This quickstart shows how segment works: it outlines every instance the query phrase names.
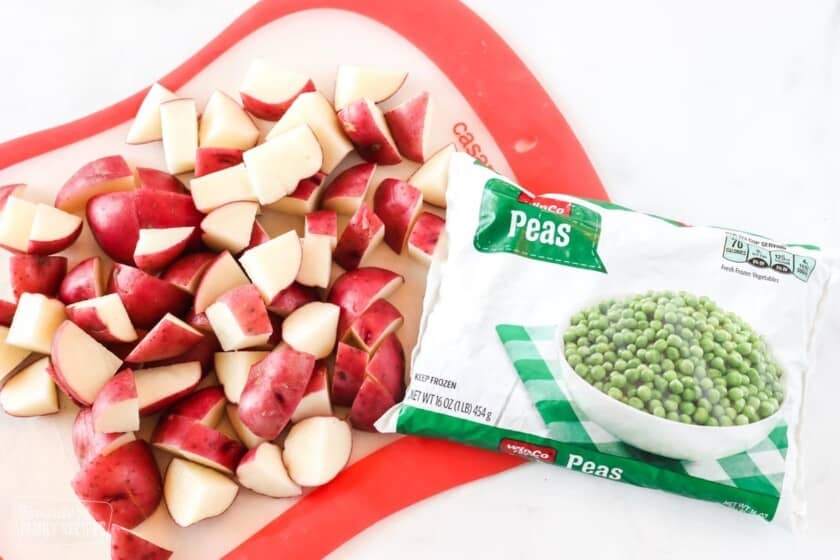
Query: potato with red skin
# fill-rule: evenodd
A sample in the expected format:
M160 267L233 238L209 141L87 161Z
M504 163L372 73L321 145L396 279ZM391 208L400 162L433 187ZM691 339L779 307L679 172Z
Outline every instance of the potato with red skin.
M187 190L182 181L175 176L164 171L150 168L137 167L138 189L146 189L163 191L181 194L186 194Z
M153 366L171 365L183 362L190 362L195 361L200 363L202 377L206 376L212 369L213 365L213 358L215 353L221 350L219 343L215 336L211 333L204 332L201 340L184 353L171 358L149 364L145 364L146 367Z
M353 402L349 417L351 424L358 429L368 431L375 431L374 424L383 414L397 402L388 390L374 378L366 377Z
M429 93L424 91L405 101L396 107L384 113L384 117L397 147L402 155L411 160L422 164L430 154L429 144L431 132L431 123L430 98Z
M65 311L68 318L96 340L105 343L113 343L132 342L137 340L137 333L119 296L115 294L107 294L98 298L77 302L66 307Z
M238 263L228 251L223 251L217 255L204 271L196 288L193 306L196 312L202 313L220 296L227 291L236 287L249 284L249 279Z
M255 435L269 439L275 439L287 425L293 412L301 400L314 370L315 359L312 355L297 351L285 345L281 345L252 367L248 379L240 397L238 413L241 420Z
M253 284L247 284L232 289L226 292L207 308L206 315L222 347L226 351L237 350L265 344L273 332L273 327L269 319L268 313L259 290Z
M75 212L84 208L88 201L95 196L99 194L133 190L135 186L135 177L134 173L123 157L118 155L104 157L90 162L81 167L60 189L56 196L54 204L56 208L71 212Z
M352 322L376 300L386 298L404 283L404 277L392 271L376 267L363 267L352 271L346 272L336 280L330 290L327 301L338 305L341 309L338 331L339 340L343 339Z
M44 256L20 254L14 254L9 257L9 268L10 284L15 301L25 292L32 293L40 293L50 297L56 297L67 270L67 258L62 256Z
M303 93L316 91L315 84L309 77L276 65L263 59L253 60L249 67L244 80L240 88L240 95L244 108L255 117L269 121L276 121L282 117L297 97Z
M196 160L194 177L196 178L216 172L242 163L244 150L235 148L213 147L200 147L196 152Z
M216 257L216 254L209 252L198 252L181 256L180 258L168 266L160 276L161 279L177 286L189 293L194 294L201 279L204 273Z
M246 250L268 242L271 238L264 228L259 222L255 220L253 225L250 239Z
M329 396L329 389L327 379L327 367L323 360L319 360L316 364L312 375L301 400L291 416L292 423L296 423L306 418L317 416L328 416L332 415L332 408Z
M323 188L321 182L324 176L320 172L313 177L302 179L291 193L271 204L269 208L286 214L303 216L314 211L318 206Z
M106 455L123 445L135 440L135 435L131 432L106 434L95 431L93 414L91 408L81 408L74 421L71 433L71 441L74 453L81 466L101 455Z
M247 450L241 442L193 418L170 414L161 419L150 441L156 447L183 458L215 469L228 474L233 474L237 464Z
M332 249L334 249L337 243L338 220L336 212L332 210L320 210L306 215L304 221L305 237L324 237L328 238Z
M197 313L192 306L184 315L184 321L189 325L199 331L212 334L212 327L204 312Z
M104 285L100 257L96 256L85 259L73 267L62 279L58 292L58 297L66 306L83 300L92 299L104 295Z
M423 212L416 221L408 239L408 250L410 255L424 264L429 264L439 242L441 236L445 228L445 223L444 219L434 214L427 212Z
M389 178L382 181L374 196L374 210L385 225L385 241L394 252L400 254L406 243L409 233L422 210L423 198L421 191L406 182L396 179Z
M22 198L26 185L22 183L18 183L16 184L11 184L0 187L0 211L4 208L9 197Z
M225 394L221 386L215 385L197 391L177 403L169 410L169 414L193 419L209 427L214 427L218 425L222 418L225 412L226 399Z
M88 201L86 209L87 222L99 247L110 257L119 263L132 264L134 251L139 235L140 226L136 210L134 191L124 192L106 193L95 196Z
M119 371L122 361L74 323L65 319L56 330L52 339L50 351L51 365L48 371L58 386L75 402L84 406L90 406L107 382Z
M348 333L348 338L359 347L369 353L374 354L384 340L402 326L404 320L399 310L386 300L377 300L353 322Z
M0 326L10 327L15 314L17 307L16 303L3 300L0 300Z
M342 127L361 157L366 161L382 165L394 165L400 163L402 159L389 130L381 110L369 99L361 98L349 103L337 113Z
M136 200L135 204L139 229L154 229L184 227L194 227L198 230L204 215L197 210L190 195L156 190L143 189L134 191ZM194 237L195 241L194 246L199 246L200 236L197 232Z
M200 332L173 315L168 313L138 342L134 349L124 360L130 363L143 363L163 360L179 356L200 342L204 335Z
M179 316L189 307L190 295L172 284L133 267L117 263L112 270L108 285L108 291L117 293L122 301L133 324L138 327L149 328L153 326L168 313Z
M105 385L97 396L91 409L95 431L99 433L120 433L131 432L139 430L139 403L133 371L129 368L125 368L113 376Z
M332 259L340 266L346 270L353 270L359 267L362 261L367 256L381 243L385 233L385 227L382 221L371 209L366 203L362 203L359 208L347 224L338 241Z
M365 378L369 358L367 352L340 341L337 348L331 388L331 399L334 404L340 406L351 406Z
M136 534L125 528L112 523L110 534L111 542L111 560L167 560L172 556L173 552L158 545Z
M195 360L186 361L180 356L176 358L177 362L167 364L159 362L151 366L147 366L135 372L135 380L140 407L140 415L145 416L155 413L180 400L194 391L202 377L202 371L199 362Z
M147 443L141 440L136 440L120 447L107 455L100 455L84 464L71 483L75 493L95 520L108 530L113 523L128 528L133 528L152 515L159 504L162 494L162 482L155 460Z
M277 294L268 307L268 310L282 317L287 316L302 306L320 299L316 288L305 286L295 282Z
M351 215L356 212L366 195L377 167L375 163L365 162L348 168L335 177L326 188L323 195L321 204L324 209L331 210L343 215Z
M382 384L397 402L401 401L404 395L405 387L405 354L401 343L395 333L386 337L368 363L367 372L368 376L372 377Z

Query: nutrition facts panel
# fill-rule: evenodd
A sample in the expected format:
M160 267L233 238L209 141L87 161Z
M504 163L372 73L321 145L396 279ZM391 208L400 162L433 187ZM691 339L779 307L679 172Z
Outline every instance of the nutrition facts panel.
M745 263L761 269L770 269L781 274L792 274L800 280L807 282L816 265L816 259L787 251L787 247L767 240L757 239L741 234L729 233L726 237L723 252L723 258L734 263Z

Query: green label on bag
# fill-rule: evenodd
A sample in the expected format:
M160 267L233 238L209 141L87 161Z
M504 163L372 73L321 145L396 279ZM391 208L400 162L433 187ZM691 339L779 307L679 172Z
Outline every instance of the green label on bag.
M601 229L601 217L599 213L584 206L566 201L544 197L532 197L515 186L502 180L493 178L485 184L481 205L479 225L474 238L474 245L477 250L488 253L506 252L532 259L607 273L603 263L597 252L597 248Z

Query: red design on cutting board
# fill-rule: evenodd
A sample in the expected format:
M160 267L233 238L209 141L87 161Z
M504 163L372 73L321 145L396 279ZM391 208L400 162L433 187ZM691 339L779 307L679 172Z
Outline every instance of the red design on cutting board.
M412 3L383 0L263 0L251 8L190 59L159 81L167 87L176 91L231 47L262 26L292 13L321 8L339 9L363 15L391 28L420 49L446 74L475 111L503 153L518 181L535 194L559 190L584 197L606 199L606 192L575 135L540 84L514 52L482 19L456 0L428 0ZM283 556L296 559L321 558L363 530L392 513L442 491L520 465L522 459L447 442L405 437L358 461L327 486L316 489L225 557L229 559L251 559L275 557L280 550ZM133 118L147 90L142 91L122 101L75 121L0 144L0 169L98 134ZM460 123L458 143L467 153L481 151L480 142L471 135L465 123ZM510 110L520 106L524 111Z

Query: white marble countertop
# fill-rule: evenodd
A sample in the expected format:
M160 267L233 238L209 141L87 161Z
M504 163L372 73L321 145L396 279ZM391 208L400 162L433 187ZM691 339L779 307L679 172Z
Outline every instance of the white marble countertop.
M612 198L622 204L692 223L727 224L785 239L840 246L840 24L840 4L826 0L805 2L771 0L682 2L599 0L595 2L476 0L469 3L508 40L541 80L579 136ZM836 289L821 346L817 350L816 375L808 382L803 434L809 525L800 537L712 505L625 485L615 485L543 465L530 465L451 491L405 510L369 529L334 553L334 558L529 558L541 555L600 558L691 559L755 554L763 559L840 558L840 409L836 405L840 379L833 366L840 361L840 289ZM87 114L140 89L184 60L252 3L247 0L122 3L105 0L29 0L0 19L0 59L4 86L0 91L0 141Z

